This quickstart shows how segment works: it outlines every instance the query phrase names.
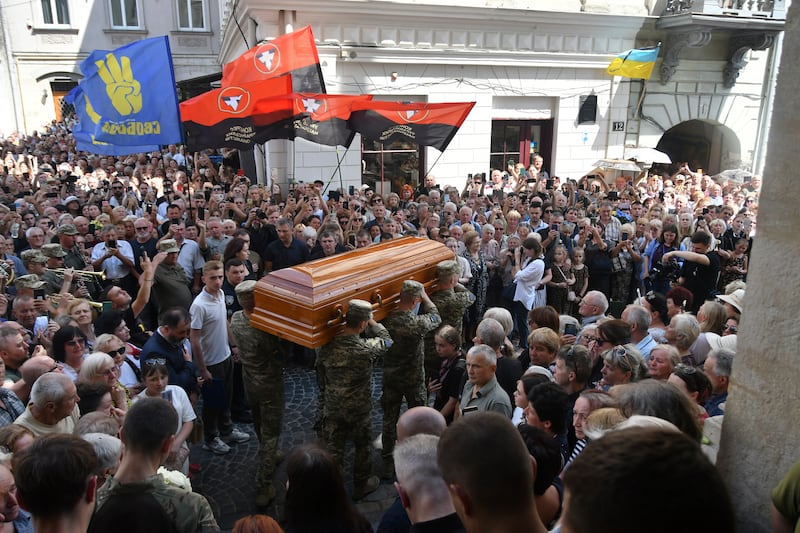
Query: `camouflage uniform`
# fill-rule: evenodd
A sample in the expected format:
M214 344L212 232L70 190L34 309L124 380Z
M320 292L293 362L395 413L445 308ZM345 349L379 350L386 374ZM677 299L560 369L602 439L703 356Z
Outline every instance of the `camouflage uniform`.
M430 298L437 308L441 317L442 325L449 325L453 327L462 335L462 327L464 312L475 300L475 296L458 284L455 289L449 289L433 293ZM425 337L425 369L426 379L438 378L440 365L441 362L436 352L434 339L435 331L431 331Z
M366 338L351 334L340 334L320 349L316 364L319 389L324 398L322 405L322 439L327 448L343 467L345 444L348 437L352 437L355 450L353 479L356 489L365 484L371 473L370 449L372 437L372 409L371 386L373 362L392 344L391 336L381 324L366 327Z
M258 489L265 489L271 485L282 422L282 416L285 403L284 394L283 363L280 351L278 338L270 334L252 327L241 309L234 313L231 319L230 327L239 349L239 355L243 368L244 388L251 407L255 426L255 431L260 443L260 461L257 474L256 482Z
M201 495L172 485L168 485L160 475L157 474L139 481L122 484L112 477L97 491L95 514L100 515L105 504L112 498L123 498L144 493L150 494L163 509L165 513L171 520L173 531L183 533L193 533L197 531L218 531L219 529L208 501ZM107 517L113 520L112 516Z
M383 449L382 453L385 462L391 462L396 436L396 425L399 417L401 405L404 397L409 408L424 405L426 400L426 391L423 364L423 338L425 334L438 328L442 324L436 306L427 306L423 301L419 316L410 311L393 311L383 322L393 341L392 345L384 356L382 407L383 411L383 425L382 429Z

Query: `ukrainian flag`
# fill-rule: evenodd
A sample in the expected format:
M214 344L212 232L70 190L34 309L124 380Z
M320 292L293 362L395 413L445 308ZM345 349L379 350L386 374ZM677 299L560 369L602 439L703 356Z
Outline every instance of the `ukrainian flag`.
M660 50L660 46L644 49L635 49L629 50L620 54L611 62L607 68L607 73L613 75L631 78L649 79L650 77Z

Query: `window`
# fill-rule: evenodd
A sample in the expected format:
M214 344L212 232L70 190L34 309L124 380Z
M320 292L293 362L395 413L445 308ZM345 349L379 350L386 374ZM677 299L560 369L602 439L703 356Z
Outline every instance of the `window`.
M181 30L196 31L205 30L206 26L205 21L203 0L178 0L178 13L179 27Z
M110 4L111 24L112 28L139 28L137 0L109 0Z
M506 170L511 161L524 164L528 169L534 154L541 153L545 160L545 167L549 162L553 128L553 119L547 120L493 120L492 124L491 139L490 165L492 169Z
M424 151L414 142L397 142L387 145L377 142L362 139L362 157L365 167L362 176L362 182L368 185L381 194L387 194L391 192L399 192L403 184L409 184L413 187L418 186L420 174L424 168Z
M68 0L41 0L42 8L43 20L45 24L50 24L69 25L70 23Z

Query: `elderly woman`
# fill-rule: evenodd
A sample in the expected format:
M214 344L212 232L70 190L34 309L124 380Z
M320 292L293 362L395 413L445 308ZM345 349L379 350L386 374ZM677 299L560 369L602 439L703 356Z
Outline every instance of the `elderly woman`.
M584 425L590 414L598 409L608 407L615 407L617 403L616 399L605 391L587 389L582 392L575 402L572 412L572 421L577 441L569 458L564 469L565 471L569 466L587 445L588 439L584 431Z
M95 347L96 351L106 353L113 358L119 370L118 378L119 382L126 387L131 395L137 394L143 388L139 360L126 352L126 343L119 337L113 334L104 333L97 338Z
M634 271L639 271L634 264L642 261L642 256L635 240L635 229L633 225L626 223L620 227L620 241L611 249L610 254L612 259L613 271L611 289L611 299L627 303L631 301L631 295L638 286L638 279L634 279Z
M687 313L682 313L673 317L665 332L665 336L668 342L677 349L681 357L681 363L693 366L697 366L697 362L691 351L692 346L698 338L700 334L700 325L696 318L692 315Z
M111 387L111 394L114 407L124 412L126 412L130 404L130 397L128 391L118 380L119 369L114 360L109 354L101 352L94 352L88 355L82 365L78 377L78 382L97 383L105 383Z
M481 246L481 238L477 232L471 231L465 234L464 239L465 251L462 257L467 260L471 273L470 279L465 286L471 292L475 295L475 302L467 309L465 319L466 327L465 334L469 339L474 337L478 322L482 319L486 304L486 300L489 278L489 270Z
M657 344L651 351L647 369L650 378L664 381L668 379L672 373L675 367L681 363L681 358L676 348L670 345L664 344Z
M604 352L602 356L604 364L601 371L602 375L602 379L599 384L599 388L603 390L607 390L614 386L620 385L637 381L641 378L644 370L644 363L641 356L634 346L630 344L623 345L618 345Z

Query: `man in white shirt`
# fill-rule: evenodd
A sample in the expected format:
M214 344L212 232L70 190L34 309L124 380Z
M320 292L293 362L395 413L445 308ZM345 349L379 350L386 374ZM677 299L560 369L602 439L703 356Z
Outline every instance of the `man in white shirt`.
M203 449L222 455L230 451L229 443L239 443L249 441L250 435L234 428L231 419L230 410L233 388L233 370L232 349L236 354L238 350L228 323L224 294L221 289L224 279L223 264L219 261L208 261L203 267L203 276L204 288L195 299L190 308L191 322L190 338L193 358L202 379L202 386L208 389L208 394L204 394L203 417L205 439Z

